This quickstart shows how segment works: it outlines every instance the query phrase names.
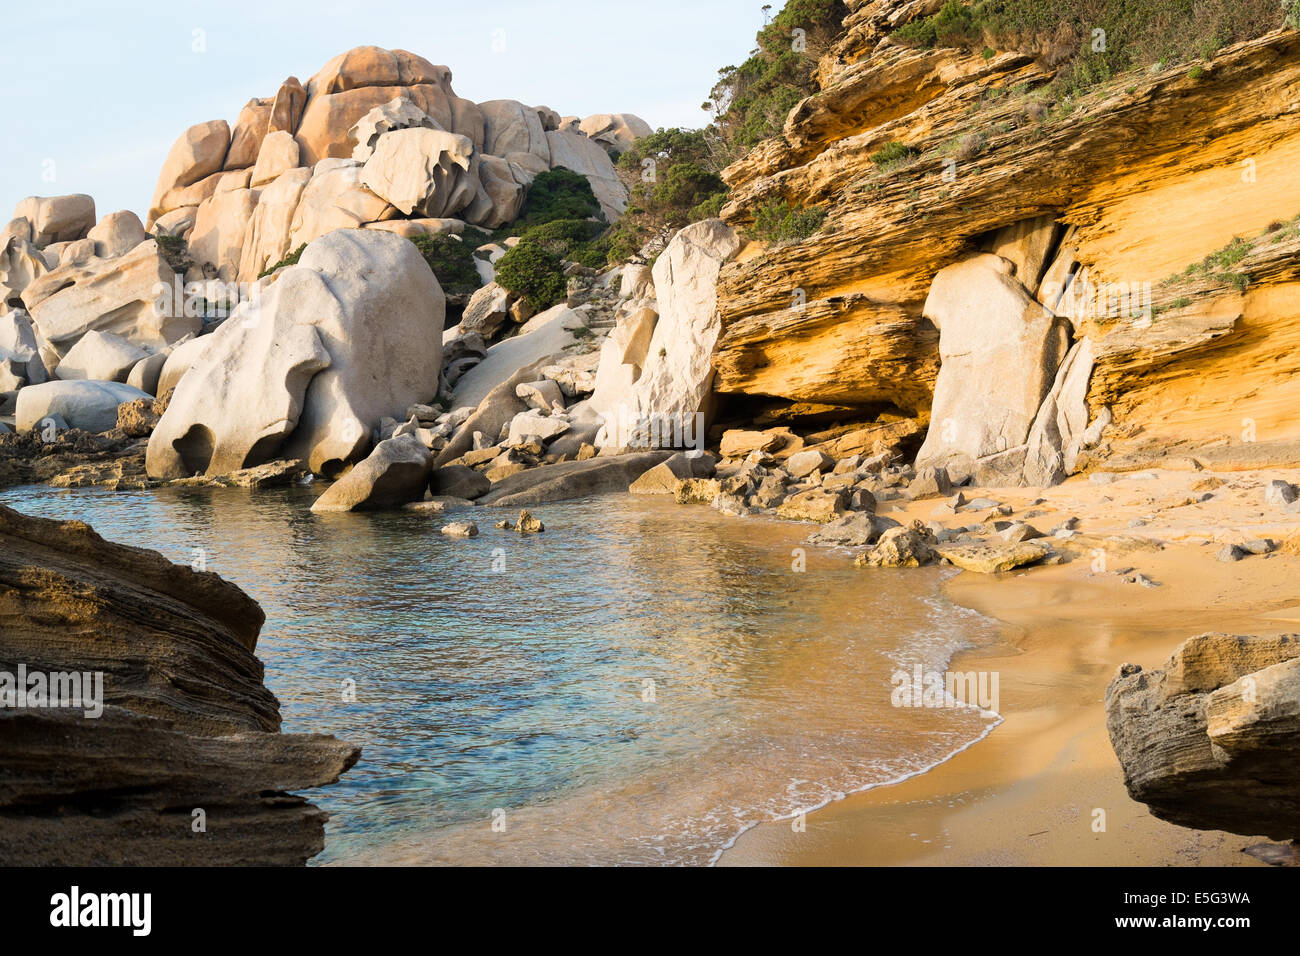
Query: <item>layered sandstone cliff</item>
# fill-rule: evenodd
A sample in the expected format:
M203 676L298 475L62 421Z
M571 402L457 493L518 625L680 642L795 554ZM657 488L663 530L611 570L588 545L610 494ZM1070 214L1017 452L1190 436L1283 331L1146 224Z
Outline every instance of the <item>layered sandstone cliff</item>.
M1300 461L1300 420L1290 413L1300 395L1296 341L1300 309L1300 33L1284 29L1225 49L1200 68L1154 68L1121 76L1074 99L1054 99L1047 86L1055 72L1029 52L906 48L889 39L893 29L938 7L928 0L851 2L843 33L818 70L821 89L793 109L780 136L761 145L724 174L734 193L723 218L742 227L774 199L827 211L823 229L807 240L736 257L721 273L718 299L724 327L714 359L719 393L789 402L858 406L865 418L886 402L930 428L920 463L947 462L990 481L1048 483L1101 461L1132 468L1169 455L1207 458L1225 466Z

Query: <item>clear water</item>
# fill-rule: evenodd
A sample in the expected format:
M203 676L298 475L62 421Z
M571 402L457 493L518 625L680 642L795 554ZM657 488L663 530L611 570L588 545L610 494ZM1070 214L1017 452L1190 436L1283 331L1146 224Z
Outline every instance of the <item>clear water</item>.
M0 491L0 501L31 514L85 520L107 538L158 550L185 565L196 557L255 596L268 615L257 652L266 664L266 683L281 700L284 731L332 733L363 746L362 761L337 784L310 794L332 817L319 863L709 863L748 826L815 808L849 793L925 771L986 734L997 718L968 709L898 709L890 706L891 673L915 665L942 671L955 650L994 638L995 624L939 597L940 570L860 570L844 555L807 547L805 571L793 570L810 527L624 495L533 508L547 532L525 537L491 528L505 512L478 510L479 538L455 541L437 533L444 519L413 514L312 515L310 488L254 493L232 489L135 492L29 487Z

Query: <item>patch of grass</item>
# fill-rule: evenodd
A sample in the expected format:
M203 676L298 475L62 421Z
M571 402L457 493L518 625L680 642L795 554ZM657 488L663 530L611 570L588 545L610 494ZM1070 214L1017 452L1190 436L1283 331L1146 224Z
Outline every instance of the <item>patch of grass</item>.
M1251 279L1249 275L1234 268L1248 256L1254 247L1253 243L1241 237L1235 237L1228 245L1206 257L1200 262L1191 264L1182 272L1169 277L1161 284L1167 286L1198 279L1204 279L1230 285L1242 292L1250 285Z
M1199 65L1194 65L1188 72L1188 76L1190 79L1198 81L1204 78L1206 74L1204 68Z

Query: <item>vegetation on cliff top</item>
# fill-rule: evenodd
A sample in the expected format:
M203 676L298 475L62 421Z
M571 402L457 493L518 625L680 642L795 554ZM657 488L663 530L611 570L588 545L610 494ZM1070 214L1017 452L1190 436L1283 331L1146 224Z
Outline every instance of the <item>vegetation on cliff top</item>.
M1063 94L1085 89L1131 68L1211 58L1221 48L1300 20L1300 0L1104 0L948 0L937 13L904 25L892 35L896 41L919 48L958 47L992 54L993 50L1014 50L1036 54L1045 65L1058 69L1055 85Z
M781 10L756 36L757 46L741 65L723 67L705 108L712 112L723 166L738 159L750 148L780 131L790 110L801 100L815 91L814 74L818 60L827 50L840 31L847 9L841 0L788 0Z
M629 208L609 234L609 263L623 262L647 250L651 258L676 230L697 221L718 216L729 195L720 173L759 142L779 133L791 108L815 90L814 74L818 61L839 32L847 9L841 0L789 0L756 37L756 48L741 65L724 67L704 106L713 119L703 130L662 129L632 145L617 161L617 170L629 193ZM786 209L755 232L763 236L780 233L786 241L806 235L813 221L819 225L824 212Z

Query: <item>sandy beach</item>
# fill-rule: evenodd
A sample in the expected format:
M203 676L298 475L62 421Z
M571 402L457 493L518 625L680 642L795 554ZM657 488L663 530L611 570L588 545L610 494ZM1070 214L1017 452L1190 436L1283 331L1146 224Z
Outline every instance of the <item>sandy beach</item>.
M763 824L743 834L718 865L1263 865L1241 850L1265 839L1178 827L1159 820L1128 796L1106 732L1103 700L1106 687L1122 662L1157 668L1184 639L1210 630L1263 634L1296 631L1300 613L1296 582L1300 559L1284 550L1231 563L1215 560L1223 545L1268 537L1282 542L1296 530L1292 516L1264 505L1262 488L1272 478L1296 479L1292 470L1225 472L1159 470L1091 480L1081 475L1052 490L982 489L977 493L1011 505L1017 517L1048 533L1068 517L1078 518L1076 537L1052 542L1076 552L1070 563L991 577L963 571L944 585L948 598L1003 622L1001 642L959 655L951 669L999 672L1001 724L989 736L930 772L900 783L852 795L809 815L802 833L786 822ZM937 498L885 513L897 519L939 520L948 527L979 521L979 514L934 518ZM1104 830L1094 828L1100 811L1104 811ZM1129 580L1142 574L1156 587Z

